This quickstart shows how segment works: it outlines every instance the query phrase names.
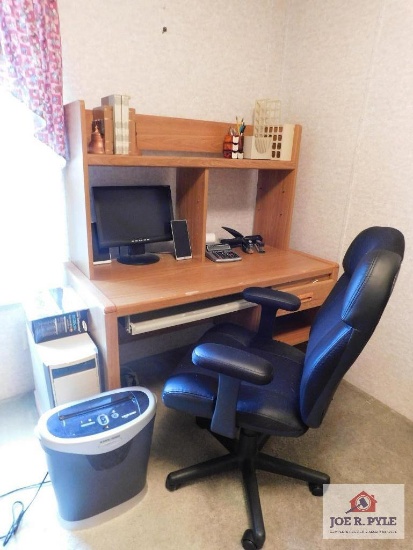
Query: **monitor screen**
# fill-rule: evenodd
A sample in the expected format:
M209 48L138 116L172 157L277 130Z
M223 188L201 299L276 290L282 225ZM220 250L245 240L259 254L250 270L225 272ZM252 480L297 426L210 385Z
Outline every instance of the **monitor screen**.
M173 218L172 200L170 187L157 185L149 186L110 186L92 187L99 247L113 247L128 246L128 254L119 256L118 261L122 263L133 264L142 264L153 263L159 260L158 255L145 253L145 244L172 240L171 224L170 223Z

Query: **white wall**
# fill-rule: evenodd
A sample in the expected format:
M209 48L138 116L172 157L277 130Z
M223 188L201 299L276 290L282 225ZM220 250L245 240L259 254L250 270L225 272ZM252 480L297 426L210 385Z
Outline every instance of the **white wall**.
M279 91L284 33L283 0L262 0L258 2L209 0L205 2L195 2L191 0L133 0L121 2L117 0L90 0L76 6L72 0L58 0L64 63L64 100L84 99L88 107L99 105L101 97L113 93L130 94L132 105L141 113L192 118L235 121L236 115L251 118L255 98L272 97Z
M350 0L344 4L339 0L291 0L288 4L285 64L283 86L286 109L290 117L304 125L302 149L292 233L292 246L326 257L340 259L354 236L362 229L371 225L392 225L401 230L406 237L406 255L395 290L377 330L368 346L347 376L348 380L413 420L413 322L407 299L410 293L413 270L412 250L413 232L411 209L413 202L413 68L409 60L413 51L413 3L409 0Z

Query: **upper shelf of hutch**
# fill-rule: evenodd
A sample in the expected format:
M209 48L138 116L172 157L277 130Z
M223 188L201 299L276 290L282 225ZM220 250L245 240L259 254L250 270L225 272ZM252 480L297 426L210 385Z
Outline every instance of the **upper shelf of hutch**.
M79 136L83 136L82 153L88 166L164 167L209 169L207 168L226 169L284 170L291 171L297 168L301 133L301 126L295 126L292 156L291 161L244 159L229 159L223 158L222 153L224 136L228 133L231 123L139 114L134 113L134 124L129 128L135 134L132 138L134 154L123 155L107 154L87 154L87 147L92 131L93 111L85 108L84 100L80 100L66 106L66 119L73 132L77 127L78 131L74 136L78 144ZM252 126L248 125L244 134L252 136Z
M241 159L228 159L215 157L187 156L179 156L125 155L87 154L87 162L89 166L124 166L147 167L176 167L229 169L249 169L272 170L292 170L296 168L296 161L288 161Z

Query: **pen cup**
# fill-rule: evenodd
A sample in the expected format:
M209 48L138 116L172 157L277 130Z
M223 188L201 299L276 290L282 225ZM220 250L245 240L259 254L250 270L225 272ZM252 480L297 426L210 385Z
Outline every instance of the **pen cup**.
M224 158L241 159L243 158L243 134L228 134L224 137L223 148L223 154Z

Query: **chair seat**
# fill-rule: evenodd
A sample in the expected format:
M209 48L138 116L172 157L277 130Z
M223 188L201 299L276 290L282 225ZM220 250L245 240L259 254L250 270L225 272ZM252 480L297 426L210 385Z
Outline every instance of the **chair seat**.
M217 343L249 351L264 358L273 365L273 380L265 386L257 386L245 382L241 382L237 406L236 422L238 427L273 435L297 437L306 432L308 428L301 420L299 402L301 377L304 363L304 353L297 349L281 342L273 341L260 341L253 332L239 326L227 323L215 326L208 331L197 344L210 343ZM214 410L218 383L218 374L192 364L192 348L166 383L163 394L164 403L169 407L203 418L212 418Z

